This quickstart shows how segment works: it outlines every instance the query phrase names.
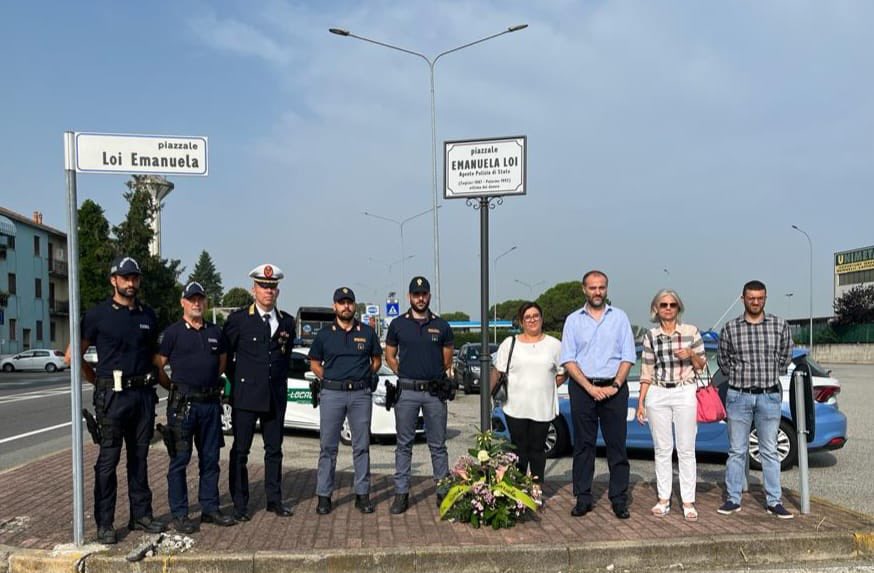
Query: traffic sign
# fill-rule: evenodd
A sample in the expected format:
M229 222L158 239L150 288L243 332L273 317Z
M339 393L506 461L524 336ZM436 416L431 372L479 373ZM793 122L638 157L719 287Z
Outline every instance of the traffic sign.
M379 305L369 304L365 306L365 314L368 315L379 316L380 312Z
M400 313L399 312L399 302L386 302L386 316L391 318L398 317Z

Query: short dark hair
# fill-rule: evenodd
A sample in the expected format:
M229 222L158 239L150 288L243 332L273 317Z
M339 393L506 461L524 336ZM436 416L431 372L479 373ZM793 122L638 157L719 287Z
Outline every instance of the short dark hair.
M527 301L522 303L517 312L517 319L520 326L523 324L523 318L526 311L534 307L540 314L542 318L543 314L542 309L538 303L531 301Z
M743 289L742 294L745 295L747 291L767 291L766 287L764 283L758 280L751 280L744 285Z
M598 275L603 277L609 285L609 280L607 276L603 271L597 270L590 270L584 274L581 281L583 285L585 285L587 278L594 275Z

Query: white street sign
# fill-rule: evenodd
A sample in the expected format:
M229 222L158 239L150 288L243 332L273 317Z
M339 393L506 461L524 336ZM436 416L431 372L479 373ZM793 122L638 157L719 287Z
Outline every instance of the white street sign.
M458 198L487 197L526 194L526 182L527 136L517 136L513 137L477 140L444 141L444 195L445 199Z
M186 175L207 176L208 170L207 137L192 136L129 135L115 134L82 133L76 132L75 137L75 171L80 172L105 173L140 173L170 175Z
M380 312L380 309L378 305L368 304L365 308L365 313L366 315L370 315L379 316Z

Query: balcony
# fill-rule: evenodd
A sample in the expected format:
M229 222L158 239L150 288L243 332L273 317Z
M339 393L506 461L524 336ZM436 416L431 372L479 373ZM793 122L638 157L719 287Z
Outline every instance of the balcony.
M67 301L49 300L49 310L51 315L69 315L69 302Z
M66 262L55 259L49 259L49 266L48 264L49 273L56 276L66 277L68 274L68 266Z

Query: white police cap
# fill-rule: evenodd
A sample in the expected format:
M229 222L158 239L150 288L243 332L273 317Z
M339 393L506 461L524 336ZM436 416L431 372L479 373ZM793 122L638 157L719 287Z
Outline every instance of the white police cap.
M249 272L249 277L260 283L277 284L280 280L284 278L284 272L278 267L269 263L265 263L256 267Z

